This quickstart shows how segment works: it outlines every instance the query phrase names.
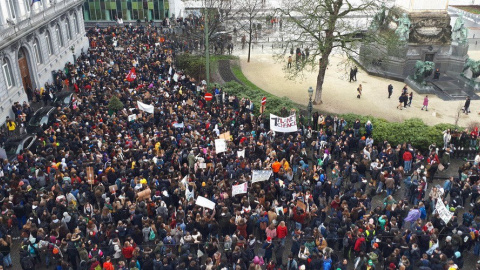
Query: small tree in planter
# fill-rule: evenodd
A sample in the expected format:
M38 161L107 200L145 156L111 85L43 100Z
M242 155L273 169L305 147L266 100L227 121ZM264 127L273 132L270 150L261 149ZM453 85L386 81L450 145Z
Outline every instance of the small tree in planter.
M124 104L121 102L117 96L112 96L108 104L109 114L112 115L115 111L115 113L123 109L124 108Z

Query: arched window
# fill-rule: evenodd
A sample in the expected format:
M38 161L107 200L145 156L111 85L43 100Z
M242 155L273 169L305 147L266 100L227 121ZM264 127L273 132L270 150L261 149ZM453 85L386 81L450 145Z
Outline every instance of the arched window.
M33 44L33 48L35 56L35 58L37 65L41 64L42 63L42 59L39 46L39 43L37 39L36 38Z
M63 47L64 46L63 37L62 37L60 28L58 24L55 27L55 33L56 37L59 47Z
M72 39L72 32L71 34L70 24L68 20L65 23L66 31L67 35L67 39L70 40Z
M77 16L76 12L73 17L74 30L74 34L76 35L80 32L79 29L77 17Z
M2 69L6 84L8 89L14 86L15 84L15 83L11 66L9 60L6 58L4 58L2 64Z
M47 50L49 56L53 54L53 47L52 45L50 33L47 31L45 35L45 38Z

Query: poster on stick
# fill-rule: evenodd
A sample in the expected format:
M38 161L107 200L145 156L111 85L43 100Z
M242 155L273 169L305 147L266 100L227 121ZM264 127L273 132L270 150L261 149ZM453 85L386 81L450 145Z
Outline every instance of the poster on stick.
M447 225L453 216L453 213L448 210L442 200L437 200L436 206L436 210L440 217Z
M296 114L293 114L287 117L281 117L271 114L270 115L270 128L272 131L288 133L289 132L295 132L298 130L296 120Z

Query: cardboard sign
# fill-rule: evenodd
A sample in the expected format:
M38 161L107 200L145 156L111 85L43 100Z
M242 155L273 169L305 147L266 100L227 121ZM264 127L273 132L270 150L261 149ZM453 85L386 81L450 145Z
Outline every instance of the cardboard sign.
M186 103L191 106L193 105L193 100L189 99L188 99Z
M298 200L297 199L297 203L296 206L302 208L305 212L307 207L307 206L302 202Z
M237 156L238 158L242 157L245 158L245 149L244 149L240 151L237 151Z
M88 167L86 168L87 176L87 180L88 184L93 185L94 183L94 176L93 167Z
M137 196L137 200L141 201L144 200L148 199L150 197L151 191L149 188L147 189L146 189L142 191L138 192Z
M225 139L223 140L229 141L231 140L231 136L229 131L224 133L223 133L219 135L220 140L221 139Z
M206 169L207 168L207 164L205 163L199 163L199 168L202 169Z
M118 186L116 185L110 185L109 188L110 193L114 193L118 190Z

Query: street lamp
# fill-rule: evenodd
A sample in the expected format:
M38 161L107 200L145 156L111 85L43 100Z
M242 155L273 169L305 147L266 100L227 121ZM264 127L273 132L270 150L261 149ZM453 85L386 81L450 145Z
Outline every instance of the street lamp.
M309 117L308 120L309 125L311 125L312 111L313 110L312 99L313 93L314 91L312 87L309 87L308 92L309 97L308 110L309 115L307 116Z

